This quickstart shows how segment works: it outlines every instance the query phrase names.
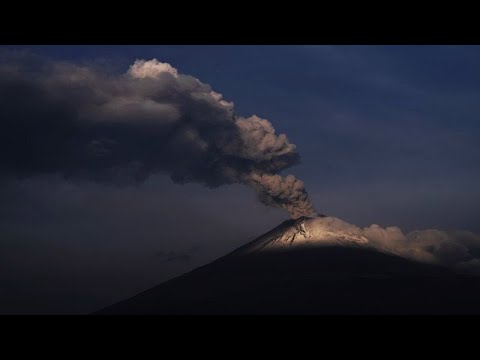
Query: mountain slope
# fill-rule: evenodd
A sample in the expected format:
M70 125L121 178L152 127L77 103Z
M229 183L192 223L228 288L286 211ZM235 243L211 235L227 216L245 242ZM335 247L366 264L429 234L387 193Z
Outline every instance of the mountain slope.
M136 296L101 310L96 314L461 314L480 313L480 278L457 274L443 267L418 263L393 255L376 251L361 234L349 231L339 219L321 217L313 219L304 218L286 221L274 229L216 261L159 285Z

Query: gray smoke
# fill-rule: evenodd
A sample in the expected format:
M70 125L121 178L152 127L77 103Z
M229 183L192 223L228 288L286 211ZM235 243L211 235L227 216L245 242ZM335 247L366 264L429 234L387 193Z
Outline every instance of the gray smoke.
M277 135L271 123L257 116L241 117L235 114L233 103L227 101L208 85L191 76L182 74L170 65L156 60L137 60L124 74L116 74L91 66L82 66L70 63L49 61L24 54L0 53L0 176L12 175L25 177L45 173L59 173L68 178L81 178L120 184L143 181L154 173L167 173L175 183L195 182L210 187L217 187L225 184L240 183L253 187L263 204L284 208L294 217L315 215L315 211L307 196L303 183L291 175L283 178L278 173L298 163L300 156L284 134Z
M379 249L388 251L403 257L423 262L440 264L453 267L459 269L480 272L480 235L467 231L447 231L435 229L416 230L409 233L405 233L399 228L394 226L383 228L375 224L363 229L363 235L368 238L372 245Z
M290 213L291 217L295 219L304 216L313 216L316 214L313 205L309 200L308 195L305 189L303 181L300 180L291 175L284 177L263 173L252 173L249 180L252 187L256 189L260 201L266 205L285 208Z

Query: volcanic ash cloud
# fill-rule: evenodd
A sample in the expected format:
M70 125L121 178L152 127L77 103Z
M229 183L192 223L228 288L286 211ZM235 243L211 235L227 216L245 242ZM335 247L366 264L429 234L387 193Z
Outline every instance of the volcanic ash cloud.
M0 99L0 175L27 177L44 173L58 173L68 178L84 178L96 181L121 184L143 181L154 173L167 173L175 183L195 182L214 188L225 184L240 183L253 187L262 203L286 209L292 217L313 216L315 212L302 182L291 175L283 177L278 173L300 162L294 143L290 143L285 134L277 134L270 122L257 116L242 117L235 114L233 103L223 99L222 95L195 77L182 74L171 65L157 60L136 60L124 74L117 74L98 67L46 60L31 55L5 52L0 54Z
M284 177L278 175L266 174L252 173L250 177L251 181L251 186L256 189L260 201L266 205L285 208L294 219L304 216L310 217L316 215L313 205L310 201L303 182L292 175Z

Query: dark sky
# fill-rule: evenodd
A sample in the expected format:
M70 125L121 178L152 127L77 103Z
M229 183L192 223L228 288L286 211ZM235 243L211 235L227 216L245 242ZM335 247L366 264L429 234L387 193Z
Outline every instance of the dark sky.
M474 46L25 46L5 48L11 50L28 48L32 53L55 60L101 65L123 74L136 59L156 58L177 68L179 72L195 76L234 103L237 114L248 116L255 114L271 121L278 132L285 133L301 155L301 164L287 170L303 180L318 212L338 217L359 226L375 223L385 226L396 225L407 231L430 228L480 231L478 216L480 212L480 144L480 71L480 47ZM164 280L215 258L256 237L288 217L286 212L259 204L251 189L241 185L231 185L210 189L197 184L176 185L165 175L157 175L138 185L119 187L85 181L68 181L56 176L36 176L20 181L5 181L0 190L0 278L0 313L86 313L135 294Z

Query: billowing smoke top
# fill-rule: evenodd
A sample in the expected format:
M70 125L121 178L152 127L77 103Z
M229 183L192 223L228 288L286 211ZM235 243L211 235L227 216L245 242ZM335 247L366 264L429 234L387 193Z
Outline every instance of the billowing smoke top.
M154 173L168 173L175 183L195 182L211 187L217 187L225 184L240 183L250 186L256 191L261 202L270 206L285 208L293 218L315 215L315 211L308 198L303 182L290 175L282 178L278 173L298 163L299 155L285 134L278 135L270 122L255 115L245 118L234 114L234 106L208 85L191 76L181 74L169 64L153 60L137 60L125 74L112 74L94 67L48 61L25 55L2 53L0 63L0 119L2 128L0 132L0 173L27 176L43 173L60 173L69 178L80 178L119 183L142 181Z

